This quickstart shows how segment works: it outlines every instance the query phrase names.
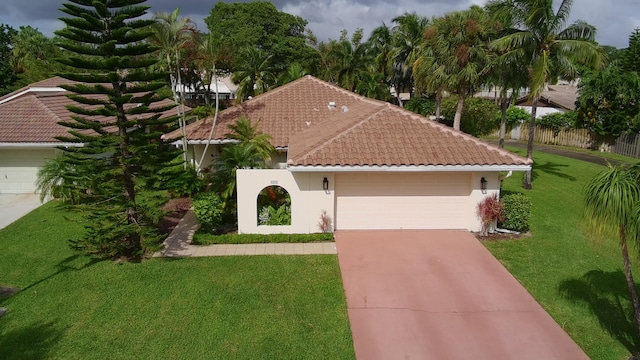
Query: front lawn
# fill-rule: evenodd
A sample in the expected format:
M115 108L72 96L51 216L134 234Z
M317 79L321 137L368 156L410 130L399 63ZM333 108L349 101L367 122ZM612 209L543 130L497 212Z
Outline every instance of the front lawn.
M623 359L639 349L638 338L631 319L632 310L622 268L622 260L616 239L604 239L600 241L589 241L580 222L584 184L605 167L581 161L537 152L535 156L533 191L522 190L522 174L517 174L503 182L503 192L522 192L529 196L532 202L531 237L508 241L484 242L489 249L529 291L592 359ZM640 277L640 271L636 270L636 277Z
M94 262L67 247L67 239L79 235L83 224L64 220L66 213L50 202L0 232L0 285L17 287L23 290L12 297L0 300L0 304L10 311L0 319L0 359L7 359L149 359L153 358L172 359L344 359L355 358L337 259L336 255L228 257L180 259L153 259L137 263Z

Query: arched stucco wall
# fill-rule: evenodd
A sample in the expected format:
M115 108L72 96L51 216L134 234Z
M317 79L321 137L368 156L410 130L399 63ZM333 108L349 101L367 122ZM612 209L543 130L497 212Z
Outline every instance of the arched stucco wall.
M274 233L312 233L319 232L318 223L323 209L333 220L334 216L334 206L333 173L292 173L287 170L265 169L241 169L236 172L238 203L238 233L247 233L269 234ZM277 226L259 226L256 222L258 213L256 205L256 199L261 190L272 185L280 186L288 192L291 198L291 225ZM329 181L329 190L325 191L322 187L322 181L326 176Z

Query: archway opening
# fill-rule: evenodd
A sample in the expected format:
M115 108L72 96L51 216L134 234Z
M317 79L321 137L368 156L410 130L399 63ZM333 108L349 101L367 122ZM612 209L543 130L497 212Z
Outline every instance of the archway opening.
M274 226L291 225L291 198L287 190L280 186L272 185L261 190L257 198L257 212L258 214L257 225Z

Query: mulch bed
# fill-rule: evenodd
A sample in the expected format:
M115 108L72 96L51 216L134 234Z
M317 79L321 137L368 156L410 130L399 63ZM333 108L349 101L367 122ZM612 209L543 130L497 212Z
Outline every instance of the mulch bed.
M187 197L188 198L178 198L170 199L165 205L162 209L166 214L161 220L159 224L159 229L162 234L169 234L173 230L188 211L191 207L191 199Z
M531 236L530 233L524 233L516 234L504 233L494 232L484 236L479 233L474 233L475 237L479 240L484 242L485 241L503 241L516 240L525 237Z

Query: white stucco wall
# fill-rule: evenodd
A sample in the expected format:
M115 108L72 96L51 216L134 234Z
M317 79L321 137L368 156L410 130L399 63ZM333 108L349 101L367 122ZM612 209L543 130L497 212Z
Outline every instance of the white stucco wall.
M248 169L246 170L238 170L236 174L238 199L238 233L270 234L275 233L313 233L320 232L318 225L323 209L334 220L334 178L332 173L292 173L287 170L269 169ZM266 226L257 224L257 198L262 189L275 185L285 188L291 197L291 225L281 226ZM322 182L326 176L329 182L329 190L324 192Z

